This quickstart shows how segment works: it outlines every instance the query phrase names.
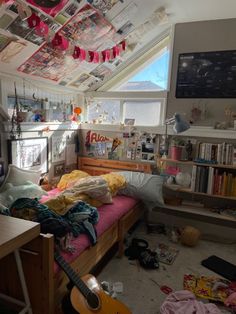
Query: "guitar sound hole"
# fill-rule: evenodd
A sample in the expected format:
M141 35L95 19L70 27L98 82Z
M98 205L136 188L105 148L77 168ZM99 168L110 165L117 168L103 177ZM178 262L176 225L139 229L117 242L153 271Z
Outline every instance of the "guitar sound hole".
M97 295L91 292L91 294L90 292L87 296L87 302L89 306L93 309L98 309L100 305L100 303L99 299Z

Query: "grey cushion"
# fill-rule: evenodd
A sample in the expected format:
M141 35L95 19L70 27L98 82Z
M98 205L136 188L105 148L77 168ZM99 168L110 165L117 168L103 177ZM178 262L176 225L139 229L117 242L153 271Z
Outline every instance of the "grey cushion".
M119 190L119 194L133 197L138 198L144 201L152 202L157 203L157 205L164 205L162 189L163 185L163 177L162 177L158 175L154 175L145 173L128 171L118 172L126 178L127 186L123 189Z

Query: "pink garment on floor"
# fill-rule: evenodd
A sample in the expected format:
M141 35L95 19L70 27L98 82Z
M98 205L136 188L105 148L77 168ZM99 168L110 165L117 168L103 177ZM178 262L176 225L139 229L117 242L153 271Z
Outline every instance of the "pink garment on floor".
M197 300L196 299L195 295L191 292L186 290L180 290L182 291L177 291L170 294L169 294L164 302L161 306L160 310L160 314L221 314L221 312L217 307L216 305L209 303L207 303L207 304Z

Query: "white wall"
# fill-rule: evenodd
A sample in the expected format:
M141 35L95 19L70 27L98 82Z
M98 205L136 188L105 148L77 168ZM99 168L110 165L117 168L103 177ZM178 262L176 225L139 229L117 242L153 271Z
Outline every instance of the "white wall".
M200 100L200 108L204 108L203 104L205 104L208 111L208 115L207 119L196 123L198 125L214 125L215 121L225 121L224 111L225 107L230 106L236 114L236 99L179 99L175 98L176 78L177 74L178 56L181 53L210 51L231 50L236 50L236 39L235 35L236 23L236 19L229 19L225 20L219 20L184 23L176 24L175 28L173 48L173 53L171 74L170 91L168 97L167 117L171 116L176 112L186 113L189 118L193 105L198 105Z

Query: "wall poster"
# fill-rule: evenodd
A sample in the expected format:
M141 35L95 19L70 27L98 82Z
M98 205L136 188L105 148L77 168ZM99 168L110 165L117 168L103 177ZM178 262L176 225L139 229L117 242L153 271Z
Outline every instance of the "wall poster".
M37 138L31 138L19 139L9 140L8 150L9 156L9 163L10 163L22 169L40 171L45 174L48 170L48 137L39 137Z

